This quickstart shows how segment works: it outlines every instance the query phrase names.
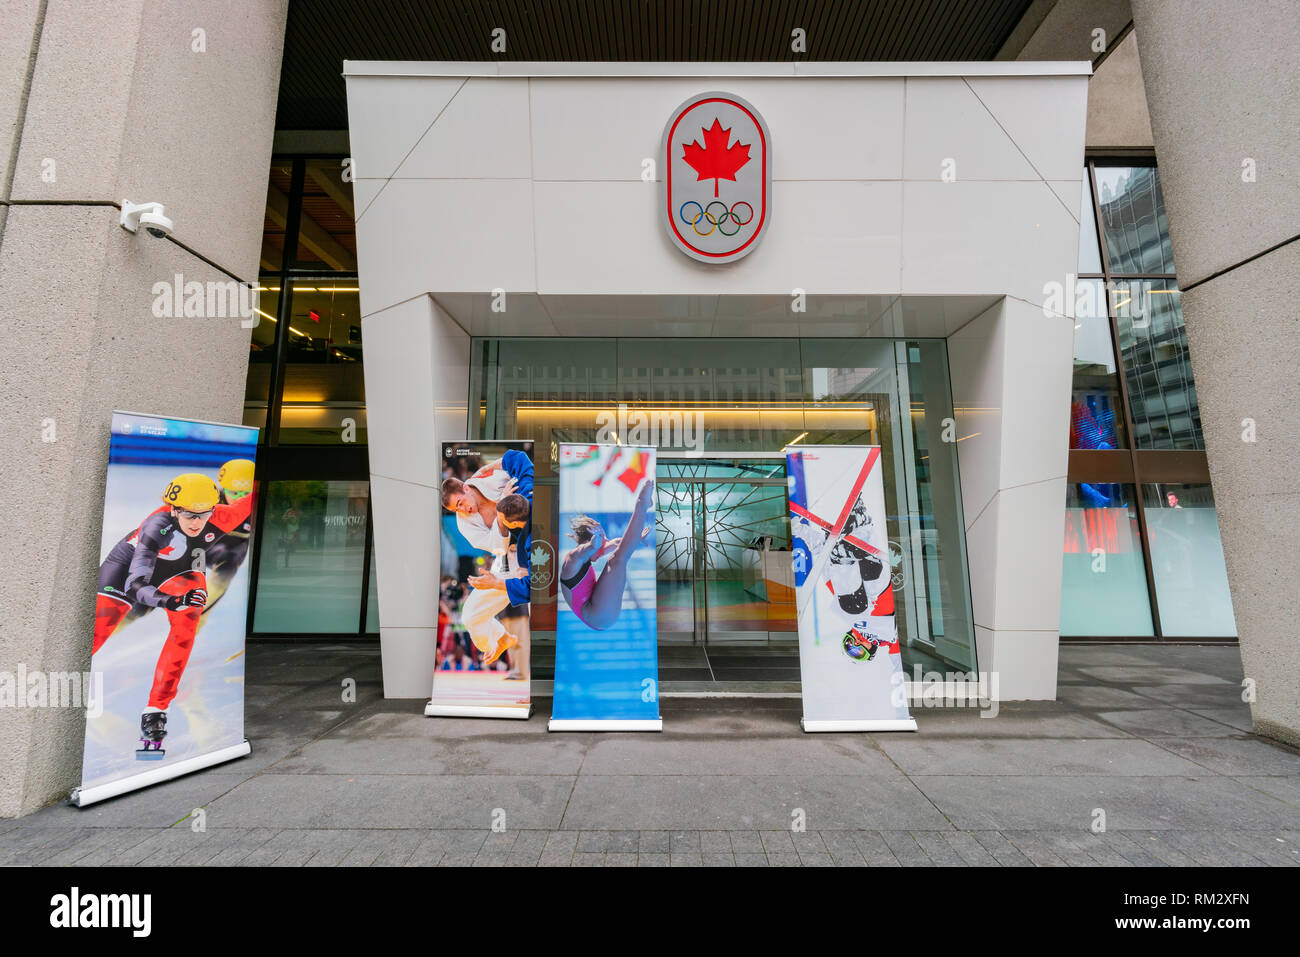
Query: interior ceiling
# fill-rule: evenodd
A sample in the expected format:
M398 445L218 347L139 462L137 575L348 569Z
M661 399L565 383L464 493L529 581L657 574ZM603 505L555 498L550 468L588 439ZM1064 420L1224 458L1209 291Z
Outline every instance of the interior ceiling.
M521 61L977 61L994 59L1032 0L723 0L386 0L382 3L358 3L354 0L290 0L276 126L285 130L341 130L347 128L345 85L341 74L343 60L473 61L502 59ZM490 48L492 30L505 29L507 52L495 55ZM793 53L790 36L796 27L806 31L807 53Z

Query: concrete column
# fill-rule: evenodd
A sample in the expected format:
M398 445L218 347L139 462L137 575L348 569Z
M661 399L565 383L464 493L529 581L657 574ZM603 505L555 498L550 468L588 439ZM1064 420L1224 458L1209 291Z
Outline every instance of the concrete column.
M156 283L256 281L287 0L69 2L65 0L13 0L0 9L0 161L4 161L0 233L0 320L13 347L0 372L6 427L0 440L3 561L0 576L0 671L83 672L89 668L110 413L116 408L238 423L242 417L249 333L236 318L166 318L155 314ZM66 795L80 778L84 715L78 708L0 708L0 818L25 813ZM162 202L176 226L168 240L127 232L117 225L122 200Z
M1293 477L1300 469L1300 389L1295 372L1297 313L1295 290L1300 284L1300 160L1294 138L1300 123L1300 27L1292 2L1277 0L1225 5L1209 0L1133 0L1133 12L1177 271L1206 445L1245 672L1258 691L1252 707L1256 732L1300 746L1300 588L1300 565L1293 537L1300 524L1300 494Z

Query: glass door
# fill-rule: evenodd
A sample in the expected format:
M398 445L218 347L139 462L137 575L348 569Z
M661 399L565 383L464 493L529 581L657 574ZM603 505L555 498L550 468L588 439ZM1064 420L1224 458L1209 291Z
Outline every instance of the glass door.
M795 635L795 618L784 458L674 458L661 455L656 485L659 629L661 642L700 645L719 642L763 642Z

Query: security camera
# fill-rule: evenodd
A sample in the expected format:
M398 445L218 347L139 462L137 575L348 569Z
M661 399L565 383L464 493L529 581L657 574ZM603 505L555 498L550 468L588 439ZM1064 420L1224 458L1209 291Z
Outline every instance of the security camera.
M136 204L129 201L123 201L119 224L129 232L136 233L139 226L143 226L151 236L161 239L170 234L174 224L164 213L164 206L159 203L148 203Z

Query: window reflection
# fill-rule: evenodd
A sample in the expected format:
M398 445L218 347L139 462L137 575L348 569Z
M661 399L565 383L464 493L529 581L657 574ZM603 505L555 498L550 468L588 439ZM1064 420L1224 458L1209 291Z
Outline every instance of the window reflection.
M1110 272L1118 274L1173 274L1174 267L1158 171L1154 166L1130 167L1099 167L1095 171L1106 251Z
M1125 372L1133 421L1135 446L1140 449L1164 449L1195 450L1203 448L1200 414L1181 309L1181 294L1172 279L1117 282L1113 293L1122 360Z

